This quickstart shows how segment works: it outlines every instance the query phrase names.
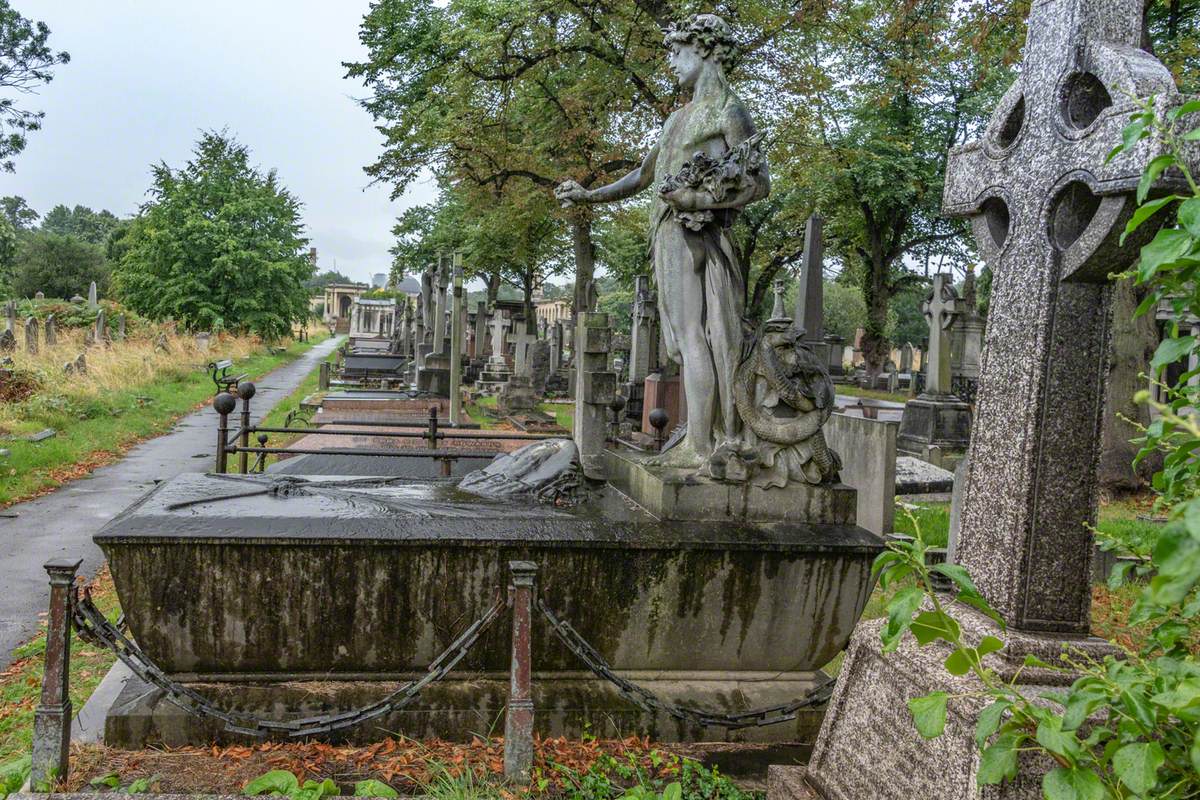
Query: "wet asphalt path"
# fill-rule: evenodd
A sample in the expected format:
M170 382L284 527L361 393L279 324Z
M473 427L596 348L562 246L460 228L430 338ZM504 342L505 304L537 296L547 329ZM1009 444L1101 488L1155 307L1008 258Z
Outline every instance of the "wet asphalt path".
M48 586L43 564L55 557L83 558L82 573L91 576L103 562L102 551L91 541L94 533L160 481L185 472L203 472L212 468L215 447L217 416L208 406L180 419L168 433L134 447L121 461L96 470L90 477L74 481L48 495L0 511L0 522L0 670L9 665L12 650L35 632L40 613L46 610ZM297 359L256 382L257 393L251 405L256 420L293 391L310 371L342 341L340 336L317 345Z

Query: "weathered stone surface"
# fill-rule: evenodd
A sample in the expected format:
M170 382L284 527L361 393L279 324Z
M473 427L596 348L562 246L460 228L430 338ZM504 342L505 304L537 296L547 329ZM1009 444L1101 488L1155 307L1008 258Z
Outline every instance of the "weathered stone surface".
M520 496L532 496L563 476L579 469L578 452L571 439L555 439L550 441L537 442L510 453L499 455L489 466L465 476L458 486L460 490L486 497L504 498Z
M44 337L47 347L52 347L57 345L57 323L53 314L47 315L44 327Z
M108 558L122 605L138 643L160 666L172 673L382 673L421 669L454 638L456 626L481 614L512 559L538 562L540 593L620 670L806 671L818 669L844 647L870 590L869 566L883 543L854 525L662 523L632 511L616 494L572 510L484 500L439 483L417 482L358 488L348 496L334 486L291 492L289 497L246 497L168 508L177 503L236 493L230 479L189 474L166 481L94 537ZM508 667L508 633L495 627L461 665L463 670L504 670ZM536 636L533 661L537 670L578 670L575 660L555 639ZM242 478L246 490L271 487L269 480Z
M37 354L39 349L39 327L37 318L31 316L26 320L24 328L25 342L26 352L30 354Z
M895 512L895 497L898 480L896 450L897 423L841 414L833 414L825 424L824 434L829 446L841 456L841 481L856 490L856 520L858 525L878 535L892 534Z
M14 351L17 345L15 336L11 329L7 329L0 333L0 353L9 353Z

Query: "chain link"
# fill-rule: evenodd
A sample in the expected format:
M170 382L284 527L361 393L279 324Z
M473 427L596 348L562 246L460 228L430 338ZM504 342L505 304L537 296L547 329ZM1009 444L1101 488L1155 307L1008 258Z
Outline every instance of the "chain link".
M427 685L443 678L457 665L506 607L506 601L498 591L494 604L431 663L422 677L409 682L376 703L347 712L282 721L263 719L237 712L225 712L194 690L171 679L144 654L119 626L109 622L92 601L89 590L85 589L83 595L73 602L73 620L82 640L108 648L142 680L166 691L166 699L194 716L214 718L223 722L227 732L256 737L284 734L292 738L303 738L352 727L401 709L413 701Z
M648 690L616 674L601 654L567 622L561 619L539 598L536 604L560 640L575 655L598 677L614 685L621 696L645 711L660 711L678 719L702 726L716 726L731 729L767 726L794 720L801 709L826 702L832 694L834 681L830 678L801 699L789 703L749 710L733 714L724 714L672 704L660 698Z

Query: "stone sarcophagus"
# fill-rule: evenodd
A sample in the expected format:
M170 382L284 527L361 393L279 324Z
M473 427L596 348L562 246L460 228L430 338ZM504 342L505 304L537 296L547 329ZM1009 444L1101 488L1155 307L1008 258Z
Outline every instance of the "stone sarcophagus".
M380 687L420 672L504 590L508 561L525 560L538 564L538 595L622 674L678 701L729 711L793 701L826 681L819 670L845 647L870 591L870 565L882 541L853 524L661 522L625 502L615 491L576 509L488 500L458 491L450 483L367 479L184 475L163 483L95 536L108 560L133 637L152 660L178 679L203 686L256 685L235 701L310 713L319 691L294 704L288 688L313 682L356 682L354 691L319 701L320 711L361 700L364 680ZM591 676L539 616L532 631L538 725L546 732L579 731L584 723L624 730L637 729L668 740L702 737L705 733L636 709ZM510 649L508 625L498 624L471 650L448 682L438 682L409 716L383 726L412 735L467 735L502 712ZM109 718L108 735L116 741L179 743L202 735L162 725L170 706L141 704ZM799 722L753 732L754 737L802 738Z

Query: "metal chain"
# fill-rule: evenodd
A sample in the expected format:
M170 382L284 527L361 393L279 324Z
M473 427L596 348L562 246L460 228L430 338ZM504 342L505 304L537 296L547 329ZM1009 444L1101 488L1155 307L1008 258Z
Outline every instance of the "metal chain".
M600 653L567 622L561 619L539 598L536 604L550 624L554 632L567 648L574 654L596 675L614 685L621 696L645 711L661 711L675 718L702 726L716 726L732 729L772 725L796 719L798 710L827 701L832 694L834 681L829 679L804 697L790 703L750 710L733 714L724 714L672 704L660 698L648 690L616 674Z
M73 620L83 640L106 647L141 679L165 691L167 699L194 716L215 718L223 722L226 731L256 737L282 733L294 738L302 738L351 727L401 709L414 700L424 687L442 678L456 666L506 607L506 601L499 592L495 603L430 664L425 675L406 684L376 703L347 712L283 721L259 718L236 712L227 712L217 707L196 691L171 679L144 654L117 626L109 622L92 601L89 590L85 589L82 597L73 602Z

